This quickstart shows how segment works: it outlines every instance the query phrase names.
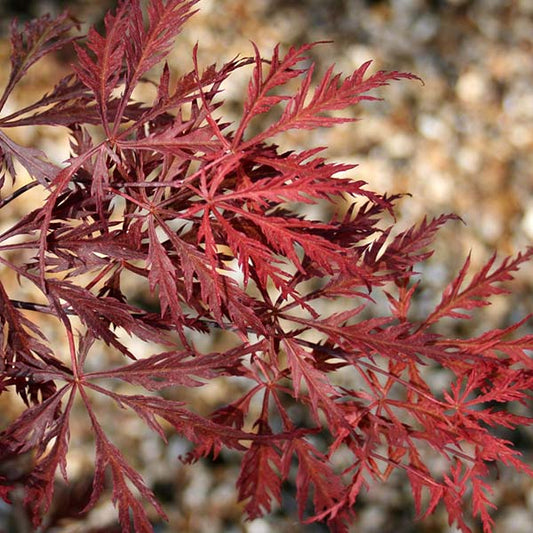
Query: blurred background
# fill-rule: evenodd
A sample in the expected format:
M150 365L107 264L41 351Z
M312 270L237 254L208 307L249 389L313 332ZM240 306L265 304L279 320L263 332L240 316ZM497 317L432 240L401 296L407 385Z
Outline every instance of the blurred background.
M290 133L281 140L289 148L328 146L326 154L336 161L359 164L352 174L378 192L411 193L398 204L398 230L405 228L428 216L454 212L465 222L450 222L435 239L435 255L419 268L424 281L418 304L422 315L471 252L473 267L479 267L496 251L501 257L516 253L533 242L533 0L199 0L199 11L186 25L169 59L176 75L191 69L190 50L198 41L203 65L253 53L251 39L267 57L278 41L284 48L312 41L333 41L314 48L310 55L317 64L317 77L332 63L347 76L362 63L372 58L374 70L410 71L423 79L425 85L412 81L395 82L377 93L384 101L363 103L351 112L362 120L328 130ZM177 437L167 448L136 419L123 422L130 436L117 438L114 443L127 447L165 505L171 522L154 526L159 532L327 532L323 525L298 525L289 486L283 506L267 518L244 524L234 488L239 466L238 456L224 454L215 462L205 461L193 466L181 466L175 457L188 451L186 443ZM358 522L352 530L358 533L452 532L442 511L421 523L414 522L409 489L400 476L361 499ZM68 532L113 531L114 510L103 504L81 520L73 516L88 488L92 449L80 438L72 455L74 482L70 487L58 486L59 500L46 531ZM56 14L66 8L88 28L91 23L102 29L103 14L116 3L105 0L32 0L25 1L0 1L0 55L5 67L0 79L5 79L9 62L9 22L16 16L20 21L47 13ZM533 519L533 482L502 471L495 483L495 532L529 533ZM469 335L506 326L533 311L533 268L525 265L512 286L511 296L497 299L454 334ZM74 57L65 54L49 57L31 71L9 106L17 107L34 100L68 72ZM52 129L37 127L18 132L18 142L39 147L60 162L68 156L68 139ZM231 77L223 94L226 116L236 121L250 72ZM21 509L0 507L0 530L26 532ZM222 401L229 385L208 388L199 409L207 412ZM508 435L531 461L533 436L526 430ZM0 403L8 411L5 398ZM481 531L475 522L472 530Z

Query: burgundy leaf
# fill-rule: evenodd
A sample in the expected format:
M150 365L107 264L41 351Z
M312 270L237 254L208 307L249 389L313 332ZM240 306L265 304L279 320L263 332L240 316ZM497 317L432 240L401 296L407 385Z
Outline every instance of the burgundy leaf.
M254 443L244 455L241 466L241 472L237 484L239 488L239 500L247 502L245 508L247 514L250 519L259 517L272 510L272 502L281 502L281 481L280 477L281 467L281 458L276 449L271 444L260 444Z
M25 74L30 67L46 55L64 47L77 38L68 35L73 28L79 24L65 12L54 19L48 14L26 23L22 32L17 29L17 21L13 20L11 26L11 43L12 47L11 62L11 71L9 80L0 101L0 108L2 108L12 90Z

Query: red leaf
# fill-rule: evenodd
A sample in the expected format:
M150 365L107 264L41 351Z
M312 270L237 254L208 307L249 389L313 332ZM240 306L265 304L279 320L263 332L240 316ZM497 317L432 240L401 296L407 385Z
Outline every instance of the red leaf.
M281 459L276 449L270 444L263 444L253 443L249 450L244 454L241 465L241 472L237 481L239 489L239 500L243 501L249 499L245 506L245 510L249 519L257 518L271 511L273 502L281 502L281 481L280 477L281 465Z
M177 323L183 322L183 313L179 303L179 299L175 280L176 274L176 268L168 256L166 250L159 241L154 222L154 220L151 216L148 220L149 226L149 246L148 263L150 267L148 279L150 284L150 290L153 291L158 287L161 306L161 315L164 315L167 309L170 308L173 320Z
M108 112L108 104L112 92L119 84L124 75L124 59L126 44L125 37L128 25L129 7L127 2L122 2L118 7L115 16L108 12L104 19L106 34L104 38L93 27L88 31L87 47L91 53L86 49L75 43L75 47L78 61L73 68L81 82L87 86L93 93L98 105L101 121L108 135L110 134Z
M95 433L96 449L95 469L93 483L93 490L88 503L84 510L86 511L95 505L104 487L105 481L105 472L108 466L111 472L113 486L112 501L118 509L120 523L124 531L130 530L132 525L135 532L152 533L153 529L146 512L138 498L129 487L129 483L147 500L151 503L161 517L167 519L166 515L152 492L145 484L142 478L126 461L119 450L109 441L91 411L89 412Z
M153 391L176 385L195 387L203 385L205 381L216 377L233 373L243 357L260 349L261 344L235 348L225 352L202 355L189 352L166 352L151 356L128 365L107 371L94 372L85 376L93 378L118 378L129 383L140 385L149 390Z
M433 323L445 316L456 318L471 318L468 314L456 311L459 309L469 310L491 304L487 299L491 296L508 292L507 289L496 286L496 284L512 279L512 272L518 270L519 266L533 257L533 248L529 248L526 252L518 254L515 259L506 258L499 267L491 271L496 258L495 253L483 268L475 275L465 288L464 283L470 262L470 258L467 259L459 274L445 289L441 301L436 308L425 321L423 325L428 325Z
M312 358L311 354L302 348L297 342L288 338L283 341L283 345L287 351L287 360L291 373L295 395L298 400L302 396L302 380L304 381L307 388L311 404L314 419L316 423L320 423L318 409L321 408L324 412L330 424L340 429L343 424L343 415L341 410L334 401L342 396L331 384L325 374L313 366Z
M300 520L304 520L305 509L308 498L312 497L315 515L320 515L321 521L329 516L331 522L337 523L337 530L341 531L342 518L336 515L338 510L337 504L344 499L345 489L339 477L333 470L326 458L304 439L292 442L290 450L295 452L298 459L299 468L296 479L298 510ZM304 521L309 522L315 521L315 516Z

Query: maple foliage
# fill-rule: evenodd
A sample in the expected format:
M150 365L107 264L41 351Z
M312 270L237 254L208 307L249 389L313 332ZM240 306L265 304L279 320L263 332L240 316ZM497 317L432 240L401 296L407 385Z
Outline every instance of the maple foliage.
M329 69L317 83L306 53L318 43L290 48L284 55L278 46L267 59L255 47L252 56L202 68L193 49L193 70L171 83L169 65L163 64L153 102L139 103L132 96L151 68L164 61L184 23L194 12L195 1L150 0L145 18L139 0L125 0L106 16L103 35L91 28L85 41L71 35L78 23L65 13L54 20L47 16L26 24L23 31L12 25L11 73L0 101L1 108L29 68L47 54L72 44L78 57L73 71L37 102L0 118L1 188L14 190L0 199L0 210L35 186L47 192L44 204L28 211L0 235L0 263L40 294L41 302L16 300L0 281L0 395L14 390L27 408L0 433L0 461L4 464L29 455L32 467L15 476L2 467L0 494L7 502L13 489L24 486L26 506L36 528L50 507L58 472L66 481L72 407L79 401L86 409L95 444L94 479L85 510L97 504L110 473L113 499L123 531L153 531L144 503L165 518L163 508L99 421L100 399L121 410L129 409L164 440L174 430L196 445L186 459L191 462L230 447L243 455L237 490L249 519L263 515L280 503L282 484L294 475L300 521L324 521L332 531L346 532L355 519L354 504L373 479L385 482L396 469L407 473L418 517L425 517L443 503L452 522L467 533L466 516L479 516L485 532L491 532L489 469L494 462L533 475L512 444L500 437L496 429L530 425L533 420L513 413L512 404L528 404L533 386L533 336L516 333L521 323L468 338L446 338L434 328L443 319L467 320L474 309L488 305L490 297L507 292L512 274L533 255L533 248L497 264L495 257L471 277L468 260L424 321L411 319L414 293L420 281L414 267L431 255L430 245L440 226L457 217L447 214L398 233L383 224L398 198L369 190L364 182L343 176L353 167L329 162L316 149L284 152L275 142L275 135L288 130L327 127L354 119L337 113L372 96L369 92L394 80L417 79L413 74L381 71L371 74L367 62L345 78ZM248 385L243 395L204 417L189 406L161 395L172 387L203 387L216 377L241 377ZM32 124L69 128L72 156L59 167L41 151L16 144L8 129ZM235 70L250 69L249 85L238 124L223 122L223 83ZM223 329L235 339L233 347L210 353L200 351L190 332L214 333ZM43 313L57 317L67 340L67 356L34 318ZM129 277L158 298L158 312L146 310L123 289ZM424 370L432 365L444 368L451 377L448 387L438 390L424 379ZM370 318L363 312L379 291L389 298L390 314ZM327 202L333 215L317 220L301 214L297 205ZM254 118L278 107L282 111L259 133L250 126ZM105 368L89 364L103 342L115 356ZM136 352L123 333L154 345L152 356ZM309 425L293 417L288 406L297 404L308 412ZM350 307L332 314L324 313L324 303L340 300ZM126 394L110 384L119 382L138 388L138 394ZM315 434L325 434L326 449L316 447ZM19 187L21 167L31 179ZM351 459L339 466L340 451Z

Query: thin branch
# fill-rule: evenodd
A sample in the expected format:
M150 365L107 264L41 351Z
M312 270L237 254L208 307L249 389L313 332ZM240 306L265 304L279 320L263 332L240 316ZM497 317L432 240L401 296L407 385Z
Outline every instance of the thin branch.
M11 303L15 308L39 312L45 312L43 313L53 314L53 312L48 305L16 300L11 300Z
M0 201L0 209L27 191L40 184L35 180L21 187L5 198Z

